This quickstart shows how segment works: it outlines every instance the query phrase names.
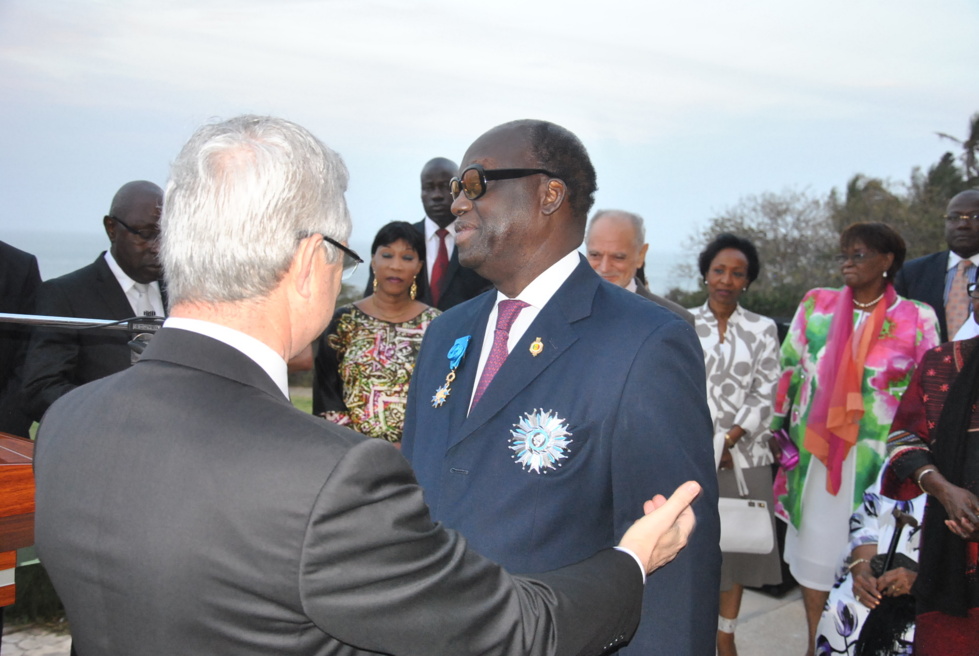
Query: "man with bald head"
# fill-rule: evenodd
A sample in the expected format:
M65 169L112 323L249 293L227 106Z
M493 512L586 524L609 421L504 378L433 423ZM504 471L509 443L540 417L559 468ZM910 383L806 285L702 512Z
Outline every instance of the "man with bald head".
M37 293L36 315L118 320L151 314L165 315L165 299L159 281L162 277L158 244L163 193L159 186L149 181L133 181L122 186L112 199L109 212L103 219L103 225L110 242L109 251L103 253L91 264L71 273L42 283ZM29 413L37 422L54 401L75 387L125 369L132 363L133 356L128 344L131 335L124 331L86 330L65 330L38 328L33 335L26 360L23 387Z
M424 237L426 248L426 264L416 280L418 300L444 311L489 289L490 283L475 272L460 265L455 243L456 228L454 222L456 217L451 210L452 199L449 189L449 181L457 173L457 165L445 157L436 157L425 163L421 173L421 198L426 217L413 226ZM372 294L373 276L372 270L364 296Z
M694 321L693 315L679 304L651 292L637 276L638 269L643 266L648 248L645 238L643 219L637 214L619 210L599 210L591 217L585 239L586 256L590 265L604 279L652 301L674 312L693 325Z
M894 279L895 292L904 297L928 303L935 310L939 320L942 341L950 341L971 315L971 306L966 291L966 286L976 281L976 274L979 263L979 190L971 189L957 194L949 201L945 216L937 219L943 221L948 249L906 262Z
M595 172L583 144L567 129L544 121L523 120L501 125L481 136L469 147L452 187L458 260L492 282L495 289L440 315L427 330L410 386L402 450L413 466L434 518L462 533L477 550L516 572L575 563L593 550L615 544L646 495L673 488L681 480L696 479L705 490L694 507L699 524L684 553L653 576L646 588L641 626L621 654L713 655L720 563L716 481L702 351L693 328L675 314L620 287L603 281L579 253L596 186Z

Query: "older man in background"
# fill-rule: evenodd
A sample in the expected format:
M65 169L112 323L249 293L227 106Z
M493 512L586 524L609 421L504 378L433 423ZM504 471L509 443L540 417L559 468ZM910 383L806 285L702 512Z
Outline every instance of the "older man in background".
M650 513L627 531L620 544L569 568L531 578L514 577L468 548L461 536L432 523L410 468L395 448L295 409L288 400L286 363L323 331L332 316L342 277L362 260L346 245L352 228L344 196L348 175L341 158L302 127L281 119L245 116L198 129L173 163L164 210L162 248L173 312L134 367L72 391L52 406L39 430L35 463L37 490L36 548L64 605L81 656L169 656L173 654L297 655L368 654L506 655L598 654L628 638L639 616L644 573L671 560L694 524L688 505L700 487L687 483L668 503L660 497L629 511Z
M586 256L590 265L604 279L637 294L671 310L693 325L694 317L689 311L673 301L652 293L638 277L637 272L643 266L648 248L645 238L643 219L637 214L619 210L599 210L591 217L585 239Z

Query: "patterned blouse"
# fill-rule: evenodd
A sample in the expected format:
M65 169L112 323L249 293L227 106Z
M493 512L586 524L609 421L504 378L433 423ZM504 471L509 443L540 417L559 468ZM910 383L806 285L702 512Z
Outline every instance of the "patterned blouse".
M853 510L861 503L864 491L874 482L884 461L886 439L901 397L908 385L916 365L925 352L939 344L938 320L930 305L898 297L886 311L880 335L866 357L862 384L864 407L855 451L856 467L852 504ZM773 428L779 428L788 420L790 436L800 451L799 465L776 481L776 513L796 526L800 526L802 493L812 455L802 447L815 389L832 383L818 378L820 357L824 351L840 289L816 288L806 294L795 315L781 350L782 373L777 390ZM854 322L870 316L864 312L854 311Z
M411 319L401 323L392 323L372 317L351 304L337 309L331 323L320 338L315 364L314 397L314 414L325 414L326 418L340 425L346 425L365 435L397 443L401 438L409 383L425 329L441 311L430 307Z
M723 435L736 424L747 432L735 445L733 452L740 455L739 465L743 467L753 467L771 464L773 459L768 443L769 431L776 382L780 372L778 358L779 343L776 325L772 319L753 313L738 306L728 320L724 343L720 341L717 319L706 304L693 310L696 331L704 353L707 376L707 394L715 435Z

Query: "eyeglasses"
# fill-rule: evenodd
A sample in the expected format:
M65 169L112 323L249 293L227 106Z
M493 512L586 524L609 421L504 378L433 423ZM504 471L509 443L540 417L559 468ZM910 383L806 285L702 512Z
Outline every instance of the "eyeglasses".
M145 242L153 242L159 239L161 232L159 228L145 229L135 229L130 226L117 217L109 216L108 218L114 221L123 227L127 231L132 234L137 236Z
M964 220L972 222L979 222L979 212L973 212L969 213L949 213L943 216L947 222L954 222Z
M507 169L485 170L481 165L475 164L466 168L459 177L453 177L450 182L450 189L453 199L457 199L460 193L464 193L467 199L475 200L486 194L487 181L516 179L538 174L542 174L552 177L558 177L547 170L523 168L519 169Z
M972 283L968 283L967 288L967 292L970 297L975 299L979 299L979 285L974 282Z
M837 254L834 259L841 265L848 261L855 265L858 265L862 263L867 259L877 254L875 251L862 251L849 254Z
M342 280L348 280L353 276L357 269L359 264L363 263L363 259L351 249L337 241L325 235L320 235L323 237L324 243L328 243L337 248L343 253L342 274Z

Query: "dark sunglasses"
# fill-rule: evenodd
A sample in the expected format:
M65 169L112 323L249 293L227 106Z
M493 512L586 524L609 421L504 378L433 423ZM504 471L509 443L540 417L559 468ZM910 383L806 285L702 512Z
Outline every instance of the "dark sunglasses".
M158 228L148 229L135 229L130 226L117 217L109 215L108 218L120 225L127 231L132 234L137 236L144 241L149 242L157 241L159 238L161 233Z
M537 174L543 174L553 178L558 176L544 169L507 169L485 170L481 165L475 164L464 169L459 177L453 177L450 182L450 189L453 199L457 199L460 193L464 193L467 199L475 200L485 195L488 181L505 180L521 178Z
M351 249L337 241L325 235L321 235L325 243L328 243L341 250L343 257L342 271L343 269L342 279L347 280L351 278L357 269L358 265L363 263L363 259L355 252Z

